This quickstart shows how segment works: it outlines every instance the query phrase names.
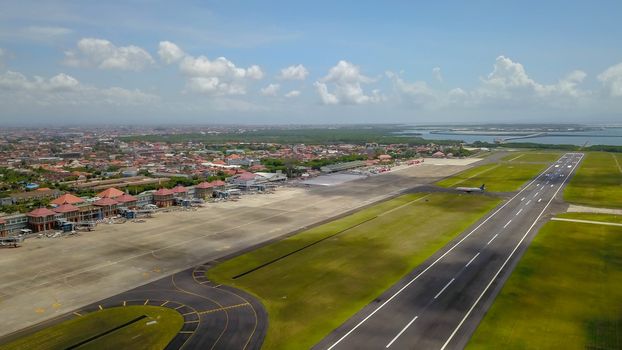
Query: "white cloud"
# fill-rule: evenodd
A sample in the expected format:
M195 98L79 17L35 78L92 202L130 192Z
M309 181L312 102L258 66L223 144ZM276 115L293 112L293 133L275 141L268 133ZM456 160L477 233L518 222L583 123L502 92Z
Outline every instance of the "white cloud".
M180 49L177 45L169 41L163 41L159 43L158 55L159 54L161 60L167 64L178 62L180 60L186 55L184 51Z
M301 64L294 65L281 69L280 73L279 78L285 80L305 80L309 73L309 71Z
M83 38L78 42L76 50L72 50L65 52L65 64L72 66L95 67L103 69L113 69L139 71L154 64L154 60L147 51L139 47L133 45L121 47L117 47L108 40L91 38Z
M407 82L395 73L389 71L385 74L390 78L393 84L394 91L400 96L403 101L427 107L438 106L441 99L440 92L433 89L424 81Z
M231 61L224 57L219 57L212 60L205 56L200 56L196 57L186 54L180 55L184 52L176 45L167 41L168 44L160 45L161 52L160 55L163 59L173 62L179 59L179 69L186 77L186 92L192 91L210 95L241 95L246 94L246 89L247 85L250 81L263 79L264 74L261 68L255 64L247 68L238 67Z
M277 95L280 88L280 85L271 83L260 90L260 93L265 96L275 96Z
M562 79L559 80L557 84L545 84L539 83L529 77L522 64L513 61L509 58L502 56L498 56L493 67L493 70L486 78L482 79L482 87L478 89L477 94L484 98L502 99L511 100L520 100L524 103L525 99L542 100L554 97L568 97L577 98L589 94L589 92L580 90L578 86L584 79L587 75L582 71L574 71Z
M342 60L329 70L329 74L318 81L314 84L323 103L326 104L356 104L377 103L385 100L385 97L381 94L379 90L374 90L371 95L367 95L364 91L361 85L373 82L373 79L361 74L359 67L347 61ZM332 87L334 92L329 92L329 83Z
M439 67L434 67L432 70L433 75L435 79L439 82L443 82L443 77L441 72L441 68Z
M247 70L247 75L250 79L259 80L263 78L264 74L260 67L256 65L251 65Z
M48 79L37 76L29 78L18 72L8 71L0 75L0 90L4 90L0 97L1 104L16 106L14 105L64 106L80 106L115 105L131 105L151 103L158 100L156 96L136 90L130 90L118 87L104 88L98 88L82 84L74 77L61 73Z
M610 67L597 76L598 80L602 82L605 88L610 96L618 97L622 96L622 62Z
M290 91L283 96L287 98L292 98L297 97L301 95L301 92L298 90L292 90Z

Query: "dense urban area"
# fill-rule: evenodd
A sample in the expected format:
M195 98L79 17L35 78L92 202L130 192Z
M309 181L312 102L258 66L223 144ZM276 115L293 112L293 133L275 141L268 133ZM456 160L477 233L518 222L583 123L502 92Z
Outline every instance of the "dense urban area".
M463 147L460 142L443 142L439 144L402 136L384 136L383 130L338 128L329 131L314 129L282 129L283 137L272 129L260 130L249 128L203 128L190 135L185 129L164 133L157 129L101 128L48 129L25 129L5 130L0 136L0 233L4 236L56 230L71 232L77 229L92 229L98 220L119 216L133 219L143 215L149 215L159 208L174 206L190 207L202 205L205 201L228 200L250 192L268 191L281 184L292 181L301 185L321 174L349 170L368 175L389 171L395 165L419 163L422 157L457 158L470 155L474 149ZM301 139L310 143L294 142Z

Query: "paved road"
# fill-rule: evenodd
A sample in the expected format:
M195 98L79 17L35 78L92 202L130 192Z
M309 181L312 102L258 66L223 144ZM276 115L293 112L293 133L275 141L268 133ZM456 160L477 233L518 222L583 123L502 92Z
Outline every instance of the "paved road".
M438 252L425 263L345 323L317 345L316 349L457 349L463 348L515 265L547 215L553 209L551 205L584 155L568 152L514 196L450 244Z

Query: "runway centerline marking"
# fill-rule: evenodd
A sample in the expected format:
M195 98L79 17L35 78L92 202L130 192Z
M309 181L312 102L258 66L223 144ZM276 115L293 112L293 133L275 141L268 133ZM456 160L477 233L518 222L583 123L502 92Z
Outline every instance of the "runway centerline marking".
M477 305L505 267L506 266L527 236L535 226L538 221L542 216L553 200L565 184L569 177L566 177L559 187L534 221L511 252L479 296L456 327L440 350L445 350L453 338ZM570 170L569 174L572 174L579 162ZM581 154L579 161L584 157Z
M525 199L525 197L521 198L521 201L524 201Z
M542 201L542 198L539 198L538 201L538 203Z
M502 227L505 228L513 221L511 219Z
M530 204L531 202L531 200L530 200L524 204L526 205L526 206Z
M455 280L455 278L453 278L435 295L434 299L436 299L452 284Z
M406 330L418 317L419 316L415 316L397 335L387 344L385 348L389 348Z
M488 242L486 245L489 245L493 240L497 238L498 234L495 234Z
M479 252L474 256L473 256L465 266L466 267L468 267L480 254L480 252Z
M327 350L331 350L347 337L351 334L369 319L401 293L413 283L421 276L434 266L441 260L450 253L458 246L492 218L526 190L531 185L537 181L543 174L551 169L554 165L550 165L544 172L539 175L526 186L490 215L483 221L434 261L385 301L371 312L364 319L360 321L345 334L332 344Z
M523 208L519 209L519 211L514 215L517 216L521 213L523 209L521 209Z

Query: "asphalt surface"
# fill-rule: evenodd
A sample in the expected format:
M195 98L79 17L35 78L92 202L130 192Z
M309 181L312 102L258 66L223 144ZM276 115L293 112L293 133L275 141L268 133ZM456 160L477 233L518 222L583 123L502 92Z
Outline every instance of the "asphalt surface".
M202 265L195 268L186 270L98 302L76 312L80 314L95 311L104 308L129 305L145 305L162 306L174 309L184 317L184 324L181 330L169 344L166 350L181 349L259 349L263 341L267 328L267 315L262 305L251 296L244 292L227 286L215 285L204 276L209 265Z
M554 163L519 192L453 241L320 342L314 349L460 349L464 347L538 229L559 206L558 196L582 158L583 154L567 153Z
M110 308L134 305L144 305L161 306L173 309L181 314L184 319L183 327L166 347L167 350L188 349L260 349L268 327L267 314L261 303L245 292L226 286L216 285L205 277L205 272L210 265L201 265L166 277L86 306L49 322L45 322L26 331L13 334L10 338L15 339L38 330L70 319L83 317L89 313Z

